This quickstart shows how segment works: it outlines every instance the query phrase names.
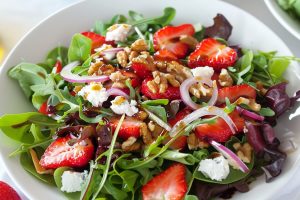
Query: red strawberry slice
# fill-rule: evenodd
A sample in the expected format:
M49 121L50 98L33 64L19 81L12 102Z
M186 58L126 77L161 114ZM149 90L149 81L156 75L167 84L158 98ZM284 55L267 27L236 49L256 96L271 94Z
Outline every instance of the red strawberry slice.
M183 200L186 192L187 192L187 185L185 177L186 171L186 167L182 164L174 164L167 169L150 180L147 184L142 187L142 192L143 200Z
M142 81L141 80L137 75L136 73L131 72L123 70L121 70L121 73L125 76L131 79L131 84L133 88L138 87L136 86L140 86Z
M226 68L230 66L233 66L237 58L237 54L235 50L223 44L212 38L207 38L198 44L196 50L192 53L191 53L189 57L189 61L188 65L192 68L200 66L208 66L212 67L219 72L222 68Z
M81 34L87 37L92 40L92 50L101 46L105 43L105 37L100 35L93 32L82 32Z
M118 138L119 137L125 140L129 138L129 137L133 137L137 138L140 137L141 132L140 131L141 126L143 122L134 118L128 117L126 117L122 124L118 134ZM119 122L119 118L114 118L110 119L110 125L112 129L112 132L114 132Z
M18 194L11 186L6 183L2 181L0 181L0 194L1 200L21 200L20 196Z
M183 58L185 57L187 53L189 48L188 45L183 43L179 41L180 36L186 35L193 36L195 32L195 30L192 24L183 24L179 26L168 26L164 27L156 32L153 39L154 41L154 46L156 50L162 49L166 49L173 53L178 58Z
M197 137L204 141L213 140L217 141L218 142L224 142L228 141L233 134L231 130L227 124L222 118L218 118L214 124L204 124L200 125L195 129L195 133ZM237 132L239 132L243 131L243 130L245 123L244 119L241 117L237 111L233 111L233 112L229 114L230 117L233 121L238 129Z
M168 86L168 87L164 93L158 93L160 92L154 93L152 92L147 85L147 82L153 80L153 78L148 78L144 80L142 84L141 91L142 94L151 99L165 99L174 100L179 99L181 98L180 93L179 87Z
M87 165L89 161L93 158L94 151L94 147L90 139L86 139L82 141L71 146L68 143L71 139L70 135L67 136L58 138L48 146L48 147L41 158L40 163L41 166L47 169L55 169L59 167L83 167Z
M218 90L218 98L217 102L220 104L225 102L225 98L227 97L230 101L230 102L234 102L236 100L240 97L245 97L255 99L256 97L256 93L255 89L247 84L243 84L239 85L236 85L228 87L225 87Z
M133 61L131 66L132 68L138 76L144 79L144 78L151 77L152 75L152 71L150 67L143 63L134 62Z
M175 54L170 51L166 49L162 49L158 51L154 54L154 58L157 60L167 61L178 60L178 59Z
M43 114L46 115L50 114L50 112L48 110L48 100L47 100L43 103L42 104L40 107L38 111Z

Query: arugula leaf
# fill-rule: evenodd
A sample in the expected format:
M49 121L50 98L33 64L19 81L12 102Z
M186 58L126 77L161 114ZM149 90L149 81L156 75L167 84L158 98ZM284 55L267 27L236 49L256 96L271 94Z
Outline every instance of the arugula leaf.
M47 101L48 98L46 96L36 95L38 94L33 94L32 96L32 100L31 98L33 106L38 110L45 101Z
M193 154L179 152L179 150L167 150L159 156L162 158L168 160L174 161L187 165L194 165L194 164L199 162L200 160L192 155Z
M34 137L30 131L30 126L31 128L32 123L39 125L57 127L61 125L56 122L56 121L46 116L36 112L27 112L29 113L13 114L7 114L0 117L0 128L4 134L8 136L10 138L16 141L28 144L30 144L34 141Z
M45 182L46 183L51 185L55 185L55 183L52 175L40 174L37 173L33 163L31 157L28 152L25 152L20 155L20 163L25 170L29 173L34 176L41 181Z
M167 122L167 116L165 108L161 106L152 106L143 104L142 106L145 110L146 109L152 113L165 122ZM149 116L150 118L152 117L150 116ZM156 121L155 118L154 121Z
M10 77L18 81L20 86L28 99L33 93L30 87L34 85L40 84L44 84L47 75L47 71L44 68L34 64L28 63L20 63L9 71L8 73L9 77Z
M110 26L100 21L96 21L95 26L94 24L93 32L94 32L103 36L106 35L107 28Z
M46 58L46 61L47 65L53 68L55 64L57 61L58 60L62 63L62 67L63 66L67 65L68 61L68 48L63 46L59 46L51 50L48 54Z
M128 13L128 14L130 18L130 20L134 22L135 21L143 20L144 19L143 15L131 10ZM143 32L147 31L148 26L145 22L144 24L141 24L137 26L140 31Z
M91 47L92 43L91 39L90 39L86 37L81 34L77 33L72 38L70 46L68 52L68 60L69 62L76 61L84 61L89 58L91 51Z
M135 89L133 88L131 83L130 79L127 79L125 82L126 86L129 88L130 92L130 100L131 100L135 99L136 93Z
M153 106L162 105L166 105L170 102L169 101L168 99L157 99L155 100L147 100L142 102L141 104L146 105Z
M133 22L132 25L137 26L141 24L157 24L163 26L165 26L171 23L171 22L174 18L176 13L176 11L175 9L171 7L168 7L164 9L164 14L162 16L158 17L151 18L147 19L143 19Z

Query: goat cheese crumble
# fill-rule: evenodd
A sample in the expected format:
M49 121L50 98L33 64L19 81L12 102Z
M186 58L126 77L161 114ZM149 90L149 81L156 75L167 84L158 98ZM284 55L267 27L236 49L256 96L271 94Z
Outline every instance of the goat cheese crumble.
M125 114L128 116L132 116L138 112L138 108L136 107L137 103L135 100L131 100L129 104L129 102L125 97L121 96L117 96L113 101L111 101L112 104L110 108L111 108L113 112L120 115Z
M207 159L201 160L200 165L198 170L204 175L212 180L221 181L224 179L226 179L229 174L230 170L228 161L222 156L217 157L212 159Z
M194 77L200 76L200 77L204 78L211 79L211 77L212 77L214 73L214 69L212 67L206 66L204 67L197 67L193 69L191 69L191 71Z
M106 91L106 88L103 87L101 83L90 83L90 84L83 87L78 93L78 95L82 96L85 99L90 102L93 106L98 107L102 105L102 103L108 99L108 95Z
M127 24L115 24L108 28L108 30L106 34L106 40L109 41L118 41L122 42L126 40L126 39L130 33L132 26Z
M61 177L62 183L61 191L63 191L69 193L81 191L84 183L88 175L88 173L85 169L85 171L81 173L80 172L68 171L64 171Z

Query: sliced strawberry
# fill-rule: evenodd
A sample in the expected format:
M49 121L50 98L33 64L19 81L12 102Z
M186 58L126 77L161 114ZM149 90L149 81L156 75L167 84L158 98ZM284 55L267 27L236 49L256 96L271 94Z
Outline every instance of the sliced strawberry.
M141 121L130 117L126 117L122 124L118 134L118 138L119 137L125 140L129 138L129 137L133 137L137 138L140 137L140 133L141 126L143 122ZM110 120L110 125L113 133L119 123L119 119L117 118L113 118L111 119Z
M179 41L180 36L186 35L193 36L195 32L195 30L192 24L183 24L179 26L166 26L156 32L153 39L154 41L154 46L156 50L163 49L169 50L171 52L178 58L184 58L188 52L189 46Z
M174 126L177 122L181 120L186 116L192 112L190 109L186 108L177 113L175 117L172 119L168 120L168 123L172 126ZM187 136L183 136L185 135L178 137L171 145L170 148L173 149L184 149L186 147L187 141ZM165 145L171 138L171 137L167 137L163 142Z
M225 102L225 98L227 97L230 101L230 102L234 102L236 100L240 97L245 97L255 99L256 97L256 92L254 88L246 84L242 84L240 85L236 85L228 87L225 87L218 90L218 98L217 102L220 104Z
M18 194L11 186L6 183L2 181L0 181L0 194L1 200L21 200L20 196Z
M174 164L167 169L150 180L147 184L142 187L142 192L143 200L183 200L186 192L187 192L187 185L185 176L186 172L186 167L182 164Z
M178 59L175 54L170 51L166 49L162 49L158 51L154 54L154 58L157 60L169 61L176 60Z
M149 67L145 64L144 63L132 62L131 68L132 66L132 68L138 76L144 79L145 78L151 77L152 73L152 71L150 67Z
M180 93L179 87L168 86L168 89L167 87L166 92L162 93L156 92L158 93L152 93L148 86L147 87L147 82L153 80L153 78L148 78L143 81L141 89L142 94L151 99L165 99L174 100L179 99L181 98Z
M93 32L82 32L81 34L87 37L92 40L92 49L98 48L98 47L102 46L105 42L105 37L100 35Z
M200 66L208 66L212 67L219 72L222 68L226 68L230 66L233 66L237 58L237 54L235 50L223 44L212 38L208 38L201 41L197 46L196 50L192 53L191 53L189 57L189 61L188 65L192 68Z
M86 166L93 157L94 151L94 147L90 139L86 139L82 141L71 146L68 143L71 139L70 135L67 136L58 138L48 146L48 147L42 156L40 161L40 165L45 168L48 169L55 169L59 167L82 167Z
M40 107L38 111L43 114L46 115L50 114L48 110L48 100L47 100L43 103L42 104Z
M62 70L62 63L58 60L57 60L54 67L56 68L55 74L56 73L57 74L61 72Z
M218 118L214 124L204 124L200 125L195 129L195 133L197 137L204 141L210 140L214 140L218 142L225 142L230 139L230 138L233 134L231 130L227 124L222 118ZM243 130L245 123L244 119L241 117L237 111L233 111L233 112L229 114L230 117L233 121L238 129L237 132L241 132Z

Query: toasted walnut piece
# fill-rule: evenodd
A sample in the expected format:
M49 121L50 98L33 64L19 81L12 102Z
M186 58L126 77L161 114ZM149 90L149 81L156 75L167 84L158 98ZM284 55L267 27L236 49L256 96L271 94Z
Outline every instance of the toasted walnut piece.
M84 87L82 86L75 86L73 90L76 94Z
M115 67L114 67L110 64L104 64L106 65L102 65L98 70L98 74L96 75L109 75L116 71Z
M237 105L243 104L247 105L250 109L256 112L260 111L261 107L261 105L257 103L256 103L255 99L249 99L242 97L240 97L233 103Z
M142 123L140 127L141 134L142 136L143 142L147 145L151 144L153 141L153 139L151 133L148 129L147 125L144 123Z
M154 61L153 57L148 53L150 52L141 52L141 55L138 56L132 59L131 62L140 63L147 65L148 70L153 71L157 70L156 69L156 66L154 65Z
M154 61L155 66L156 66L158 69L163 70L167 68L167 61Z
M93 64L92 62L88 70L88 75L91 75L96 74L101 66L104 65L104 62L100 61L94 63Z
M157 84L154 83L154 81L148 81L147 84L147 86L152 93L157 93L158 92L158 88Z
M187 141L188 147L190 150L194 150L199 148L199 140L194 133L192 133L188 136Z
M125 83L123 82L114 82L112 85L113 88L121 88L122 89L127 87Z
M125 51L119 51L116 56L117 58L118 63L123 67L126 67L128 63L128 61L127 63L128 57Z
M252 151L253 149L249 143L239 144L241 143L234 143L233 146L236 151L237 155L242 161L246 163L250 163L251 161L252 155Z
M221 86L225 87L232 86L233 82L233 80L229 74L227 70L228 69L222 69L220 74L219 77L218 81Z
M127 55L128 55L132 52L130 48L129 47L125 47L124 50Z
M121 147L123 151L128 152L136 151L140 149L141 147L141 143L136 141L138 140L134 137L129 137L127 140L122 143Z
M154 131L156 126L154 122L152 121L151 120L148 124L148 128L152 133Z
M180 41L180 42L184 43L188 45L190 49L194 50L199 42L198 41L198 40L193 37L189 35L181 35L179 39Z
M135 117L142 121L144 121L148 116L148 115L145 111L141 111L141 109L139 112L135 114Z
M130 62L134 59L132 58L135 58L139 56L139 53L135 51L132 51L130 52L128 57Z
M267 89L265 89L263 83L261 81L257 81L256 83L256 87L262 95L265 95L267 91Z
M118 72L115 72L110 75L110 79L114 82L123 81L121 80L126 80L127 78L127 77L123 75L120 71L116 71Z
M180 85L179 81L176 80L174 75L168 74L165 75L165 76L169 83L174 87L180 87Z
M139 52L143 51L147 51L148 50L148 46L145 40L143 39L140 39L136 40L133 44L132 42L131 49L131 50Z
M199 89L197 85L194 85L189 88L189 92L196 97L199 98L201 97L200 88Z
M167 72L173 72L177 74L178 75L184 76L184 80L185 79L192 76L192 74L189 68L188 68L183 65L182 65L176 61L172 61L167 64Z

